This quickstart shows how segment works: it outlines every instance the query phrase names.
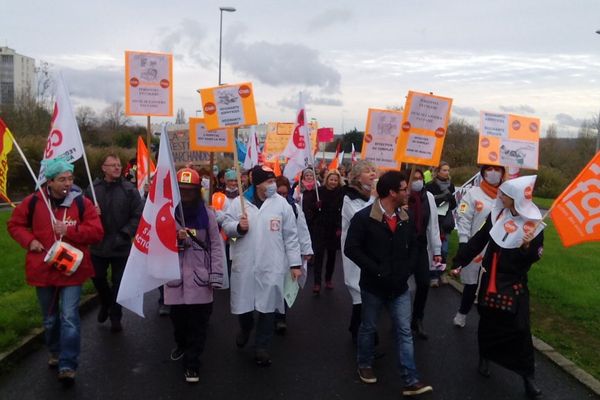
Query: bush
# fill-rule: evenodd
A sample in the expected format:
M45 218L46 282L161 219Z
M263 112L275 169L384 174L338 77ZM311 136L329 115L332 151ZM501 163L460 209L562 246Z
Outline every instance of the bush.
M539 197L548 198L555 198L566 188L570 181L559 169L541 165L537 173L537 177L534 194Z

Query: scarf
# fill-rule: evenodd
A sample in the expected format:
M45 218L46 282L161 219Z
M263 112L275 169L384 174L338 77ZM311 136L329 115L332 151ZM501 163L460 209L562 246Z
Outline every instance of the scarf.
M449 178L447 178L444 180L438 177L436 177L435 180L442 192L448 190L449 190L450 185L451 183Z
M361 196L364 200L365 198L367 202L368 201L371 195L371 192L366 190L359 184L355 185L353 184L349 184L348 187L353 189L357 191Z
M480 187L483 192L490 198L492 199L496 199L499 187L500 186L494 186L488 183L485 179L481 179L480 183Z
M423 222L422 203L421 192L411 192L409 200L409 203L414 212L415 225L417 236L421 236L423 233Z

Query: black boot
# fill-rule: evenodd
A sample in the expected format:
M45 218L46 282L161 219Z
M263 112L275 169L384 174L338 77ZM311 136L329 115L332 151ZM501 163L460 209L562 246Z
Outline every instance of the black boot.
M542 391L537 385L533 376L523 376L523 378L525 389L526 394L529 398L534 399L540 399L542 396Z
M425 332L422 319L414 319L411 324L411 328L416 336L421 339L426 340L428 339L428 334Z
M479 357L478 373L485 378L489 378L491 375L489 368L489 360L483 357Z

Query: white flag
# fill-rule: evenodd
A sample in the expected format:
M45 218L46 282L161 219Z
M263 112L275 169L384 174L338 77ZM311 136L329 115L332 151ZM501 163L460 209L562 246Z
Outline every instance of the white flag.
M176 234L177 230L174 214L176 205L180 203L180 197L168 135L165 124L162 130L156 172L149 191L142 215L127 262L117 297L117 302L128 309L143 317L143 298L144 294L172 280L181 279Z
M73 163L83 156L84 150L78 126L69 97L69 93L60 71L56 76L55 91L55 103L46 147L44 151L43 160L50 160L59 157L63 157L68 162ZM46 180L44 174L45 167L42 165L39 175L39 182L40 186Z
M282 155L288 158L287 164L283 173L290 181L293 181L298 173L309 166L312 158L312 155L310 149L310 135L309 130L306 125L305 107L302 101L302 97L300 94L300 103L295 125L294 130Z
M338 168L342 165L343 161L344 155L345 154L343 150L342 153L341 151L338 157Z
M357 161L356 157L356 153L355 148L353 143L352 143L351 160L351 161L353 164Z
M259 164L258 139L256 131L256 126L254 125L250 127L250 135L247 147L247 152L243 167L244 169L249 170L254 166Z

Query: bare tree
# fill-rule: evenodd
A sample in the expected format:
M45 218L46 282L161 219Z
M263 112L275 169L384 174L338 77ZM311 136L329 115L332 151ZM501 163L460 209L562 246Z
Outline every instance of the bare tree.
M550 124L546 130L546 138L551 139L556 139L558 136L558 129L556 124Z
M81 133L86 133L92 130L97 124L98 119L95 112L91 107L87 106L82 106L77 109L76 114L76 119L80 129Z
M185 112L183 108L179 108L177 111L175 124L186 124Z
M119 101L115 101L103 111L103 124L109 128L113 129L117 129L130 123L131 122L130 118L126 116L123 103Z

